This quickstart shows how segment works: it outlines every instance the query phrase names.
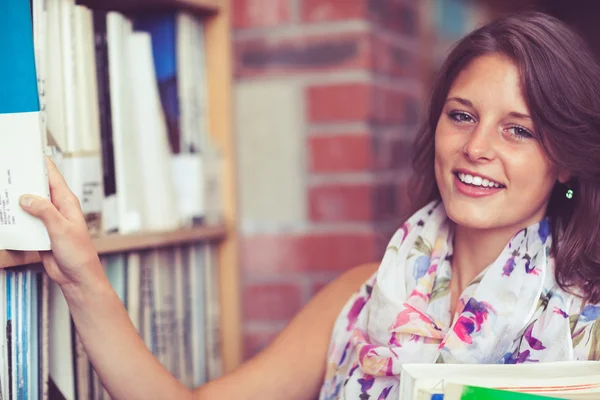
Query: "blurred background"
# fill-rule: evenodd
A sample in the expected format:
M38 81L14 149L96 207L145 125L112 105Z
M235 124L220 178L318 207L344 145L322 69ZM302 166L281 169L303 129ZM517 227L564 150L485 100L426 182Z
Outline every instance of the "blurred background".
M432 78L451 45L467 32L502 13L530 9L545 11L575 26L586 38L596 53L600 50L597 19L600 7L597 1L529 0L232 0L232 37L234 53L234 127L237 148L239 221L243 330L243 358L247 359L264 347L317 291L344 271L360 264L379 261L391 235L407 217L411 150Z

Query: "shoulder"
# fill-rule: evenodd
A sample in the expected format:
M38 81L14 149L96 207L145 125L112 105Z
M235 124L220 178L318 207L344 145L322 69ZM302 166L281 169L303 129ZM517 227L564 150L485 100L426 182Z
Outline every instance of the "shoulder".
M379 263L370 263L357 266L343 273L317 293L307 306L306 309L319 314L319 318L328 326L333 327L334 323L338 318L348 312L348 309L352 307L357 299L365 299L370 295L369 285L379 266Z
M355 292L361 289L375 273L378 269L379 265L378 263L368 263L353 268L345 272L330 284L329 290L347 294L346 298L350 296Z

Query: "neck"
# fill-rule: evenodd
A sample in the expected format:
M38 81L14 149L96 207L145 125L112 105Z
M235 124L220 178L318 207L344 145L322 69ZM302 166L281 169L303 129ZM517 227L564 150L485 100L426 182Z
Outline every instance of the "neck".
M491 230L487 230L475 229L457 225L455 226L454 249L452 263L453 276L461 291L471 283L475 277L479 274L498 257L504 248L510 240L517 232L508 229L500 230L495 229Z

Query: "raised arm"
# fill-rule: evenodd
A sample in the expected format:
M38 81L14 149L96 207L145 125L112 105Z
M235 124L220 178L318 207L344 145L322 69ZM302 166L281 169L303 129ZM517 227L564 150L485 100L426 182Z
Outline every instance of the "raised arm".
M233 373L211 382L195 391L195 398L200 400L217 399L227 399L250 400L259 399L282 400L313 400L317 398L325 374L326 360L330 337L336 318L346 302L351 296L376 270L377 264L369 264L349 270L319 292L302 310L268 347Z
M40 253L45 268L51 279L58 283L66 299L76 328L91 362L111 397L116 400L127 399L191 399L192 392L173 377L158 361L148 349L134 327L122 303L106 278L99 259L88 233L86 224L77 198L70 190L53 163L48 158L48 173L52 201L27 195L21 198L21 207L43 221L50 235L52 251Z
M231 374L211 382L192 392L174 378L159 362L148 349L131 322L125 308L107 280L88 233L87 228L78 200L68 188L64 180L52 162L48 159L48 167L52 201L37 197L25 196L20 201L24 209L44 222L51 238L52 252L41 252L42 262L50 277L59 284L67 301L77 330L91 362L106 388L113 399L211 399L314 399L317 395L324 376L327 348L335 319L346 301L375 270L376 264L359 267L347 272L320 292L285 329L267 349Z

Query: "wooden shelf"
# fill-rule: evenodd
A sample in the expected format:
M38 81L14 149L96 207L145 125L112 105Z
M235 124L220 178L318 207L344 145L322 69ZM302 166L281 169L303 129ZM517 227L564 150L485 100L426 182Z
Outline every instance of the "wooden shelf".
M79 0L78 2L94 9L111 10L116 10L124 12L134 12L158 10L171 9L184 9L204 14L215 14L221 9L223 0Z
M127 235L110 235L94 238L93 241L97 251L100 255L115 253L133 251L137 251L201 242L219 242L226 238L226 228L223 226L201 226L197 227L189 228L166 232L151 232ZM4 250L0 252L0 268L4 268L41 262L38 252L32 251L27 252Z

